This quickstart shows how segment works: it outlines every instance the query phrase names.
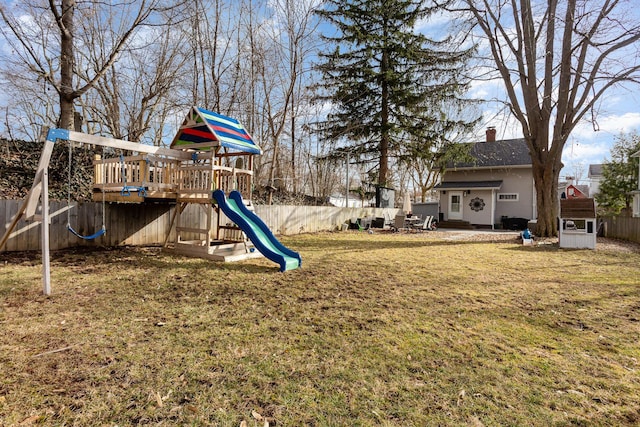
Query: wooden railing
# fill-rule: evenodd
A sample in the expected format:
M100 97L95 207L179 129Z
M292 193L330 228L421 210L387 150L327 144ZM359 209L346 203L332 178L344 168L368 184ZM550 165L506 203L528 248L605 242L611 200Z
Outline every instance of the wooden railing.
M175 193L178 187L175 177L175 172L178 161L169 160L159 157L147 155L137 155L120 158L96 159L94 163L94 188L107 191L122 191L125 186L143 188L150 192Z
M208 203L211 201L212 191L219 189L223 190L227 194L233 190L239 190L245 200L250 200L251 192L252 171L248 170L214 164L184 164L177 168L177 177L176 181L179 183L178 196L178 201L182 201Z
M239 191L245 200L250 200L251 194L252 171L234 168L230 169L225 167L225 171L221 169L218 182L218 188L223 190L227 194L232 191L235 190Z
M200 163L188 161L171 160L155 156L143 155L138 155L119 158L97 159L93 162L95 166L94 191L119 192L124 190L135 191L144 187L147 197L176 199L179 201L197 203L210 203L213 189L221 189L227 193L233 190L238 190L246 200L250 200L253 171L249 170L212 164L210 159Z
M177 167L176 172L176 181L178 184L178 192L177 197L178 201L197 202L205 203L211 200L212 182L212 169L210 165L188 164L182 164Z

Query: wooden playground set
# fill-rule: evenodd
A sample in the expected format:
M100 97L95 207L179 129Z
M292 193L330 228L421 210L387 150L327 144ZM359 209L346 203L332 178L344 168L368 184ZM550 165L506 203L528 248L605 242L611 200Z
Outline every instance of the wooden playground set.
M176 204L165 246L179 254L226 262L264 256L280 265L280 272L301 267L301 258L299 254L283 246L274 236L266 225L253 211L252 197L254 156L262 154L261 149L237 120L197 107L192 107L180 127L169 148L154 146L60 129L45 129L42 137L44 145L32 188L0 241L0 251L20 219L42 222L43 277L45 294L50 294L49 248L48 167L54 145L58 141L68 141L71 166L71 144L89 144L103 147L114 155L97 157L94 162L93 200L104 203L139 203L143 209L146 202L165 202ZM183 214L190 204L206 211L202 223L190 223L189 216ZM69 222L67 230L82 239L98 239L107 231L103 221L102 228L90 235L79 234Z

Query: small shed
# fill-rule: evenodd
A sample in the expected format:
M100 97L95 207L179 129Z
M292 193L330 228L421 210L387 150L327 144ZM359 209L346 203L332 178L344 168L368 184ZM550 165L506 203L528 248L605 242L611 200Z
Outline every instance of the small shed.
M596 223L596 213L595 202L593 198L575 198L573 199L561 199L560 204L559 227L559 247L564 248L582 248L595 249L597 232Z

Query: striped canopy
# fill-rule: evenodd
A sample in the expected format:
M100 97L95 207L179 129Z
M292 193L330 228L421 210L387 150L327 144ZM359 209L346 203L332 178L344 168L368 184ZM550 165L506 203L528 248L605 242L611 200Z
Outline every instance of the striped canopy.
M220 146L244 153L257 154L262 154L262 150L254 141L238 120L213 112L197 107L192 107L171 144L171 148L181 148L181 146L190 146L189 148L199 149L198 144L202 144L203 149Z

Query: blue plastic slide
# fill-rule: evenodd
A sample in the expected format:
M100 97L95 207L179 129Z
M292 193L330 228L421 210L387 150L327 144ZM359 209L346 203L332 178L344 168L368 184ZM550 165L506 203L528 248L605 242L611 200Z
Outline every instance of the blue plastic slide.
M280 271L282 272L300 267L302 262L301 257L298 253L287 248L278 241L266 225L256 214L251 211L244 205L241 194L237 191L231 191L228 200L222 190L217 190L213 192L213 196L219 206L227 217L232 221L246 234L257 249L266 257L270 260L280 265Z

